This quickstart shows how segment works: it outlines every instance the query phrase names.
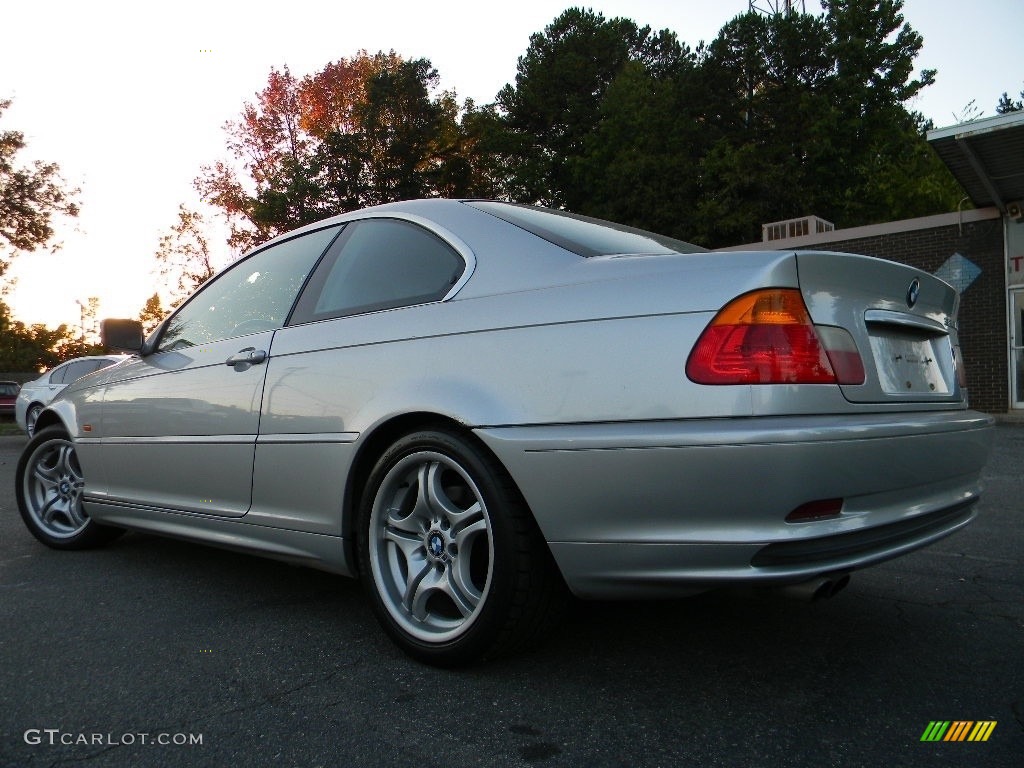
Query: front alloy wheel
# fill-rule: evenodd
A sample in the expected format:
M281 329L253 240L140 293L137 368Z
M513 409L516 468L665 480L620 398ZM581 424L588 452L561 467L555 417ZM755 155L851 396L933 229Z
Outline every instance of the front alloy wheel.
M16 472L16 493L19 510L26 525L32 534L43 543L58 549L80 549L103 544L121 533L119 529L100 526L91 520L82 506L82 494L85 481L73 442L60 427L52 426L38 432L29 442L19 460Z
M30 438L35 434L38 418L42 411L42 406L38 404L34 404L26 411L26 432Z
M484 451L457 433L438 430L414 433L396 442L378 463L369 480L362 508L359 549L361 572L382 625L403 650L419 660L443 666L462 665L485 655L497 655L536 635L548 624L562 584L533 520L505 472Z

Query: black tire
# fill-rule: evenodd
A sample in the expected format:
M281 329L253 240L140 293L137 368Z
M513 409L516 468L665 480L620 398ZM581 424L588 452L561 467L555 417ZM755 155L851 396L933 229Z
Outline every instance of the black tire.
M16 470L16 499L22 518L30 532L41 542L54 549L75 550L97 547L107 543L124 533L122 529L98 524L91 520L82 506L81 496L84 488L84 477L78 462L74 444L61 426L50 426L37 432L27 444L18 462Z
M357 546L361 578L379 622L399 647L414 659L437 666L454 667L517 651L536 643L552 628L564 605L567 591L529 510L505 470L470 438L440 427L413 433L396 441L380 458L366 483L358 516Z

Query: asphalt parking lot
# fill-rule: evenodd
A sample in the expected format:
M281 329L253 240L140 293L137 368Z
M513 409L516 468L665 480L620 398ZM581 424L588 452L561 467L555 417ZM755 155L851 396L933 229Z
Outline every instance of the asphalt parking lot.
M733 590L670 602L574 604L556 636L536 653L454 673L424 667L403 657L380 632L355 582L315 571L145 535L129 534L106 549L79 553L51 552L24 529L14 503L13 474L24 437L0 437L0 766L666 766L1022 766L1024 756L1024 425L999 425L980 516L970 528L929 548L855 574L848 588L832 600L807 604L772 593ZM920 739L932 721L996 721L985 742L924 742Z

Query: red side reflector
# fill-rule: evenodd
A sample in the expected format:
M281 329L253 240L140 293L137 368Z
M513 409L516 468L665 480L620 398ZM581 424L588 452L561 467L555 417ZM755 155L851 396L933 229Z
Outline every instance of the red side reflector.
M835 517L841 513L843 504L843 498L812 501L804 504L791 511L785 518L785 522L803 522Z

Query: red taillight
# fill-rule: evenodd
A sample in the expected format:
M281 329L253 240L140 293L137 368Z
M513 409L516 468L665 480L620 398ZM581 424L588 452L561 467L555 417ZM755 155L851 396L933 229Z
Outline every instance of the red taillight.
M686 368L688 378L699 384L859 384L864 382L864 368L853 338L844 329L831 327L815 328L799 291L795 289L769 289L754 292L737 298L720 311L701 336L690 355Z
M839 384L862 384L865 380L865 371L862 359L852 336L845 329L832 326L815 326L815 330L824 347L832 366Z

